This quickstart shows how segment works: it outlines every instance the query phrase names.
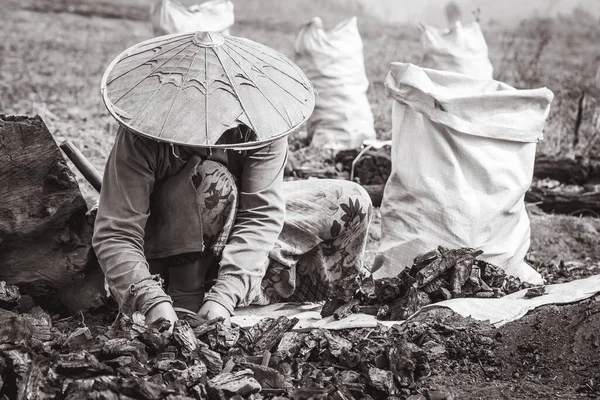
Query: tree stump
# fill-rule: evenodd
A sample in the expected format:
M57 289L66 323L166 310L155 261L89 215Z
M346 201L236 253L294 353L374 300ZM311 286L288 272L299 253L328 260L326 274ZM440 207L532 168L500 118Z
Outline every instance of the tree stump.
M106 301L103 276L91 248L92 226L86 222L87 207L73 173L68 167L52 136L40 117L6 116L0 114L0 218L0 280L19 286L22 293L30 295L43 307L56 312L74 312L99 306Z

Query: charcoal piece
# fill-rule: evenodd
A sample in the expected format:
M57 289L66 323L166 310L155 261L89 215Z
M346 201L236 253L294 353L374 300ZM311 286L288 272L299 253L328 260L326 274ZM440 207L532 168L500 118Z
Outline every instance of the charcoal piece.
M343 350L349 350L353 348L352 342L333 332L328 330L323 330L319 329L319 333L324 337L327 342L328 350L331 355L337 358L342 355Z
M417 272L439 258L441 255L439 250L437 249L419 255L414 259L413 264L411 268L410 275L415 276Z
M402 387L408 387L429 371L429 367L426 354L422 349L415 344L404 339L400 338L393 341L390 345L386 347L386 353L390 367L390 370L394 375L398 384Z
M163 352L168 345L169 341L167 337L159 333L159 331L155 329L147 329L146 331L140 334L137 338L137 340L144 344L149 352L155 355Z
M369 304L373 304L373 302L377 301L377 297L376 293L375 282L371 276L367 278L363 279L360 285L359 290L359 296L362 300L363 303Z
M199 358L206 366L208 371L211 375L216 375L220 373L223 369L223 362L221 356L218 352L211 350L207 345L202 342L199 342L199 346L196 350L195 353Z
M187 367L186 363L181 360L175 359L161 359L154 362L154 367L156 371L165 372L176 370L183 370Z
M373 388L388 395L393 395L397 392L397 388L394 381L394 377L392 372L373 367L368 369L367 374L368 379Z
M335 389L334 391L330 393L330 398L333 400L355 400L355 397L347 386L337 384L339 385L335 385Z
M442 288L431 294L429 296L433 303L434 302L438 302L448 300L452 298L453 297L451 291L446 288Z
M269 366L269 365L271 358L272 355L270 351L266 350L265 351L262 358L261 363L260 365L265 366Z
M348 368L356 368L365 359L360 352L353 349L341 348L340 356L337 356L337 362L342 365Z
M470 259L457 263L452 273L450 284L450 292L454 298L462 297L462 287L470 276L474 259Z
M254 373L254 377L261 385L263 389L283 389L287 391L293 390L293 386L290 380L287 379L283 374L276 370L272 368L256 364L250 363L245 363L241 366L250 370Z
M515 277L509 276L507 276L504 280L503 285L502 283L501 288L506 294L510 294L520 290L522 287L522 283L520 279Z
M376 318L380 320L384 320L389 319L390 315L390 306L388 305L384 305L380 307L377 313Z
M230 358L225 364L222 369L221 373L227 373L232 372L234 368L238 365L238 362L235 361L234 358Z
M397 277L380 279L375 281L375 293L379 303L389 303L405 296L408 289L414 282L414 278L409 275L404 269Z
M464 248L449 250L439 247L438 250L441 256L439 257L416 273L417 287L421 288L428 283L441 276L448 271L453 268L459 263L468 260L474 261L476 257L484 252L468 248Z
M231 396L235 395L246 396L257 393L261 390L261 386L256 379L255 379L251 370L246 369L233 373L222 373L209 380L207 386L209 397L211 399L220 399L224 396Z
M240 346L249 352L255 354L261 354L266 350L272 351L272 350L278 343L286 332L290 331L295 326L298 321L297 318L288 319L287 317L283 316L276 319L270 318L263 319L251 328L240 338L238 342Z
M300 350L299 355L300 358L307 359L313 354L319 354L323 348L327 345L327 340L324 334L324 330L320 329L313 329L304 338L304 343Z
M347 385L355 383L359 383L363 381L361 379L361 375L359 372L352 370L342 370L344 371L339 371L336 376L336 381L341 384Z
M121 395L118 393L107 389L98 391L92 389L95 381L92 379L83 379L79 380L75 380L69 383L64 391L64 399L67 400L93 399L112 400L127 400L131 399L130 397Z
M494 290L494 289L488 286L484 280L480 278L479 281L479 290L483 292L493 292Z
M25 351L15 349L2 352L2 356L4 360L5 367L10 373L5 375L13 382L6 382L7 386L14 386L14 398L19 399L29 399L33 393L37 394L40 398L54 398L57 394L47 385L48 369L48 364L35 354L31 354Z
M165 332L171 328L171 322L166 319L162 317L161 317L151 323L149 327L155 329L160 333Z
M527 290L524 297L527 298L532 298L541 296L545 294L546 294L545 287L546 286L539 286L537 287L531 288Z
M16 344L18 341L21 345L27 343L31 340L38 340L44 342L52 341L52 322L49 315L39 307L35 307L30 314L26 314L18 315L6 310L0 309L0 346L11 343Z
M290 397L291 399L298 400L324 400L329 398L329 388L316 387L312 387L302 387L294 390Z
M79 327L72 332L67 338L65 342L66 346L71 349L75 349L80 347L86 344L91 341L92 335L88 327Z
M360 286L360 277L351 274L344 278L333 280L331 284L328 298L336 298L346 302L350 301L356 294Z
M234 347L237 343L241 335L239 327L229 327L220 322L218 322L213 325L213 329L206 331L203 335L198 335L199 330L194 329L194 333L202 338L208 344L211 349L219 351L225 352Z
M93 347L90 350L91 353L96 355L102 360L114 358L126 355L133 355L139 362L146 363L148 360L148 356L146 352L144 344L138 341L125 338L115 338Z
M87 378L103 375L111 375L115 372L109 367L99 362L96 357L86 351L82 350L77 352L65 354L60 356L55 366L56 372L67 377L76 379Z
M320 314L322 318L326 318L332 316L337 309L347 303L340 299L329 299L323 306Z
M489 286L493 288L501 288L504 282L507 277L506 272L500 268L494 265L481 260L478 260L477 264L481 272L480 276L485 282Z
M207 371L206 365L201 362L186 368L182 370L176 370L168 371L165 375L166 381L171 382L175 382L180 385L186 388L190 388L199 384L203 379L206 375Z
M189 322L191 327L192 327L196 336L201 336L211 331L218 329L218 326L224 323L224 317L218 317L211 320L207 320L198 318L190 318Z
M300 350L304 340L305 334L290 331L283 334L274 354L274 357L280 360L294 359Z
M35 330L30 321L12 312L0 309L0 350L5 349L9 349L18 346L29 347L33 338Z
M149 373L149 369L146 365L141 363L132 356L122 356L103 362L107 365L112 368L118 373L125 375L145 376Z
M131 317L125 314L121 313L119 314L117 319L114 324L110 328L112 336L122 338L134 339L138 337L142 334L148 329L145 323L145 319L144 315L139 312L135 312Z
M19 301L21 297L19 290L17 286L8 284L4 281L0 281L0 308L10 309L18 305Z
M177 394L175 390L163 387L160 385L143 379L133 378L125 378L127 379L113 377L113 379L102 379L94 381L93 389L99 391L108 390L136 399L150 400L155 399L161 399L171 395Z
M193 330L190 326L188 322L184 320L178 320L174 322L173 334L173 338L178 345L181 352L185 357L189 357L198 347L198 341L195 335Z
M427 294L416 288L411 287L406 296L390 304L390 309L389 318L392 320L405 320L424 306L430 304L431 300Z
M363 314L376 316L380 310L380 306L378 305L356 305L352 307L352 312L356 314Z
M346 303L342 305L333 313L334 319L339 320L347 317L352 314L352 308L355 306L360 304L360 300L357 298L355 298Z
M450 285L447 280L442 277L438 277L421 288L422 291L428 294L431 294L443 288L447 288L446 289L450 287Z

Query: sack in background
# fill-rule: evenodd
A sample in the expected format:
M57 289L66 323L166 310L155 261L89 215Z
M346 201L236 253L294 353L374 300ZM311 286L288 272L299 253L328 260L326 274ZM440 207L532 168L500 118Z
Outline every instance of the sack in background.
M151 9L151 20L155 36L170 34L200 31L211 31L229 35L229 29L234 23L234 7L232 2L227 0L216 0L208 1L192 7L188 8L176 0L158 0L153 3Z
M537 140L542 139L542 132L554 94L549 89L518 90L497 81L476 79L459 74L421 68L411 64L393 63L386 80L387 91L394 101L392 119L392 172L384 191L382 206L382 237L378 253L379 268L374 274L376 278L394 276L413 263L414 258L441 245L448 248L469 247L485 251L481 258L500 267L509 274L535 284L542 284L542 277L523 260L530 245L530 225L524 202L524 196L532 181Z
M312 146L335 150L360 148L364 140L375 139L374 121L372 111L366 95L369 83L366 75L363 54L363 45L357 25L357 18L354 17L339 24L333 30L325 31L321 18L315 18L301 28L295 40L295 61L312 83L317 95L315 109L308 121L307 128Z
M459 73L482 79L493 79L493 67L489 59L488 47L480 26L476 21L465 25L457 21L453 29L439 29L429 26L419 24L421 35L421 42L425 52L422 64L423 67L445 71Z

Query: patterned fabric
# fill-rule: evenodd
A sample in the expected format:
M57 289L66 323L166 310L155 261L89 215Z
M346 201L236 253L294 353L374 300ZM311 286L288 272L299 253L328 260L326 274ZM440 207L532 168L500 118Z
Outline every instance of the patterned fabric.
M238 205L238 191L235 178L225 167L214 161L207 160L199 162L191 179L197 194L197 203L203 230L203 237L205 245L212 250L214 255L220 255L227 242L235 221L235 216Z
M357 278L364 274L363 257L367 239L367 232L372 213L372 206L369 196L361 186L351 182L335 180L310 180L284 183L286 195L286 217L283 230L270 256L270 264L263 282L263 288L269 302L292 301L319 301L331 297L349 299L358 287Z
M285 182L286 215L283 229L275 246L269 255L269 264L262 286L263 292L250 301L254 304L266 304L284 301L311 302L324 300L329 297L349 299L358 287L358 280L365 272L362 259L367 239L367 230L373 212L369 196L362 187L352 182L337 180L310 180ZM217 162L206 161L198 165L196 173L192 180L197 192L197 203L203 225L204 243L217 257L222 250L234 224L238 198L238 190L233 177L226 168Z

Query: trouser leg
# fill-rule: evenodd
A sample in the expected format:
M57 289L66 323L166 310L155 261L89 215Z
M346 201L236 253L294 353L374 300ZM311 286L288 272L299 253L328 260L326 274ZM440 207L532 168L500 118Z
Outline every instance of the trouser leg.
M286 218L283 230L274 249L270 254L270 263L263 284L264 291L271 301L320 301L331 297L349 299L357 288L360 276L364 273L363 258L367 240L368 227L372 216L372 206L370 198L362 187L352 182L336 180L310 180L285 183L286 207Z

